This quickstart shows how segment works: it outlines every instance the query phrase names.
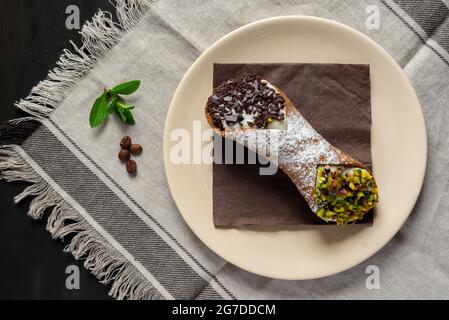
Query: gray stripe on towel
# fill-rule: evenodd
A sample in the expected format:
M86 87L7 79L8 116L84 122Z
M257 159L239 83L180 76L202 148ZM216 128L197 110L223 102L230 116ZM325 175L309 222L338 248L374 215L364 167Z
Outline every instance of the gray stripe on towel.
M396 4L416 22L426 33L429 39L430 37L441 46L445 50L449 53L449 21L447 18L449 15L449 9L441 0L425 0L421 1L399 0L393 0Z
M410 16L424 30L429 37L432 37L439 27L444 22L446 18L449 14L449 10L444 3L439 0L423 0L419 1L401 0L393 0L396 4Z
M207 286L203 288L203 289L195 298L195 300L221 300L222 298L213 287L209 284Z
M225 294L229 296L227 298L236 299L234 295L223 285L219 279L199 262L175 237L165 228L149 213L121 186L101 167L83 150L61 129L57 123L56 123L50 118L48 123L46 125L51 132L51 128L48 127L50 124L79 152L97 169L121 192L129 200L140 210L146 214L160 229L163 232L172 240L174 244L178 246L206 275L210 277L209 281L214 281ZM217 299L216 296L223 298L217 292L209 297L212 299ZM57 138L62 139L57 133L54 133ZM203 290L202 296L205 296L205 287Z
M191 299L201 294L208 283L201 277L153 230L138 218L132 210L94 174L65 146L45 127L43 125L21 146L51 178L89 213L95 221L99 224L157 279L176 299ZM212 299L219 296L217 292L209 295Z

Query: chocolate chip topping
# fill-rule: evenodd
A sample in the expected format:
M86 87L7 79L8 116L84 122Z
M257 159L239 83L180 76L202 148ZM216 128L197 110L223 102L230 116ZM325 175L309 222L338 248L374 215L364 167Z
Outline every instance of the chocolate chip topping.
M252 74L236 79L231 79L224 82L214 89L213 95L209 97L207 104L207 111L212 118L215 126L224 131L223 121L228 126L232 126L243 121L247 115L252 115L252 121L247 121L247 126L257 128L267 128L267 125L274 120L282 121L284 118L285 101L274 89L270 87L258 76Z

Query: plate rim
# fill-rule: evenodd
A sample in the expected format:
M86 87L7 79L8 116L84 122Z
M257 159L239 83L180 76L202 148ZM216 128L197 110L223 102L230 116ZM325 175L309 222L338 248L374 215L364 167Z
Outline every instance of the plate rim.
M406 222L417 203L419 196L422 191L427 167L428 153L428 138L425 118L421 104L414 88L406 74L394 58L380 45L376 41L359 31L347 25L337 21L316 16L302 15L282 15L258 20L244 25L228 33L214 42L214 43L201 53L187 70L178 84L170 102L164 125L163 140L163 151L164 169L171 196L180 214L190 229L200 240L206 247L226 261L231 263L242 269L255 274L275 279L290 280L306 280L317 279L334 275L352 268L362 263L377 253L394 238ZM212 249L207 240L201 235L196 232L180 208L178 201L173 192L173 181L169 178L170 174L167 164L169 161L169 139L170 133L168 129L170 121L175 116L173 106L179 91L183 85L191 71L200 61L203 56L210 50L218 46L229 38L246 29L272 22L278 20L297 20L308 21L323 23L343 29L360 37L369 42L379 50L385 58L390 61L406 85L409 92L413 97L419 107L419 115L421 125L424 148L422 167L417 169L415 173L420 182L413 201L409 204L408 212L400 222L399 227L376 248L356 261L337 269L333 272L326 272L312 276L284 276L276 274L264 272L243 266L239 262L224 256L216 250Z

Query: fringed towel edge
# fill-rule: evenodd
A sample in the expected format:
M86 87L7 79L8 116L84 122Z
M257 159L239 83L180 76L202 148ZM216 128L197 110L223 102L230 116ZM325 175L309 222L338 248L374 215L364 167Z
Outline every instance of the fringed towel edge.
M50 214L47 220L47 229L54 239L61 239L69 235L74 235L64 251L72 253L75 259L85 259L84 266L104 284L112 283L109 294L116 299L163 299L163 297L142 274L141 272L116 250L93 228L84 220L82 216L47 183L14 148L24 142L39 126L42 120L49 117L71 91L120 40L125 33L138 23L156 1L152 0L115 0L116 15L118 23L114 22L112 13L99 10L90 21L86 22L81 31L82 44L80 48L72 42L73 52L65 48L54 69L50 71L45 80L38 83L27 97L14 105L31 116L13 120L0 125L0 180L13 181L24 181L32 184L13 199L17 203L29 196L35 197L31 202L28 215L34 219L40 219L48 209Z

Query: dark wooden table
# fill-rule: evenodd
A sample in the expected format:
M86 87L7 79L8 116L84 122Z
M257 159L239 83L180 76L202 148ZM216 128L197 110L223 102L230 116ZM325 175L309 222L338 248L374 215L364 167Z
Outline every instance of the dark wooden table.
M109 299L107 293L109 288L98 283L97 279L84 269L82 261L77 261L69 254L63 252L64 244L59 241L52 240L49 233L45 229L45 221L35 221L27 216L29 201L25 201L19 205L13 204L13 197L24 188L26 184L0 182L0 299ZM80 41L79 30L70 30L66 28L66 8L70 5L77 5L80 10L81 23L90 18L99 8L110 11L115 10L107 0L0 0L0 90L1 94L0 121L16 118L25 115L13 106L14 102L26 96L35 83L43 79L56 62L63 49L69 47L69 40ZM80 272L80 290L66 290L66 268L70 265L78 265Z

